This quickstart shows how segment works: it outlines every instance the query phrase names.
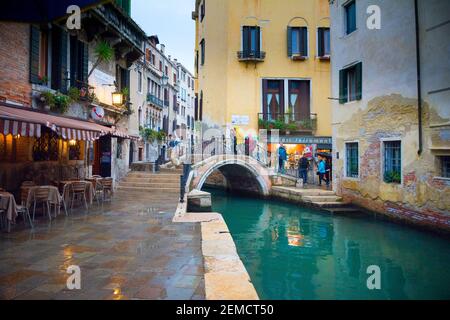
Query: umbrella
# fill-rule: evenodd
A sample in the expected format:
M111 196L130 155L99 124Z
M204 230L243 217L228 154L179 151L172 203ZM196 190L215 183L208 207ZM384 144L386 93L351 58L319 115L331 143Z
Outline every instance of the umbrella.
M0 11L0 20L30 23L45 23L59 19L67 15L67 8L72 5L76 5L80 7L80 9L97 5L103 3L112 2L112 0L105 1L97 0L9 0L4 2Z

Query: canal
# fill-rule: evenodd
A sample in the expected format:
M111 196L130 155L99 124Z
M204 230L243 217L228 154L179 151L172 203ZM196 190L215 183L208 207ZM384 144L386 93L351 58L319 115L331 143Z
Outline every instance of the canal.
M315 210L281 202L229 196L224 192L215 190L206 190L213 193L213 210L222 213L235 242L239 254L261 299L287 299L291 300L320 299L450 299L450 240L441 237L407 227L384 221L378 221L373 218L355 218L329 215ZM378 266L380 270L380 279L381 289L369 290L367 284L369 266Z

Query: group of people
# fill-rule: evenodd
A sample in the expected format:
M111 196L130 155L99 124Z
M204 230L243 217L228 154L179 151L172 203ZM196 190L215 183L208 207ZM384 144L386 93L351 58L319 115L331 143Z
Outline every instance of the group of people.
M317 165L317 174L319 177L319 185L322 186L322 182L325 182L327 187L330 185L331 177L331 164L326 157L319 155ZM299 178L303 180L304 185L308 183L308 172L310 168L310 162L306 156L302 155L299 160L298 165ZM278 150L279 168L279 173L285 173L285 163L288 158L286 147L281 143Z

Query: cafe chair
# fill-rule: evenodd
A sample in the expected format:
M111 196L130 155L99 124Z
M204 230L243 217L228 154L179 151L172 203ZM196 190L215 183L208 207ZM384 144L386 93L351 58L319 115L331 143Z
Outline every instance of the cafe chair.
M113 179L111 178L103 178L105 179L101 179L100 181L103 187L104 199L105 202L106 200L106 193L109 196L108 201L111 201L112 200L113 190Z
M21 203L20 205L16 205L17 212L18 214L22 214L24 222L25 224L27 219L29 223L31 228L33 229L34 227L29 210L29 209L27 206L28 194L24 193L21 193Z
M35 220L35 216L36 206L38 203L42 203L43 208L43 212L45 215L45 207L47 207L48 215L50 221L52 220L49 202L48 200L49 196L49 189L44 187L39 187L34 190L33 205L33 221Z
M100 179L97 179L95 183L94 196L94 200L96 200L98 205L100 205L100 200L103 205L103 203L105 198L104 187Z
M72 183L71 182L72 196L71 207L71 211L72 213L74 203L76 199L83 202L87 211L89 210L88 207L86 195L86 190L87 186L86 182L82 181L76 181Z

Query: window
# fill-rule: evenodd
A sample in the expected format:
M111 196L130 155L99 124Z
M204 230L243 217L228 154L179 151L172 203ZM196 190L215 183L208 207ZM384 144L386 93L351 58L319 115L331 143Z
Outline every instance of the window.
M138 113L138 122L140 128L142 125L142 110L143 109L139 108Z
M88 45L78 40L75 36L71 36L70 39L70 85L77 88L86 87L88 79L87 80L88 70Z
M156 59L155 54L153 54L151 55L152 59L152 64L155 65L156 63Z
M178 74L174 73L173 74L174 83L177 83L177 75Z
M69 143L69 160L83 160L81 156L81 150L82 148L81 143L83 142L79 141L74 141L74 143Z
M260 43L260 27L258 26L243 26L242 33L242 45L244 57L257 56L258 56L261 48Z
M328 28L318 28L318 57L329 57L330 55L330 29Z
M345 12L345 26L346 34L350 34L356 30L356 5L355 1L351 1L344 6Z
M293 58L298 57L308 57L308 42L307 27L288 27L288 56Z
M450 178L450 156L440 156L441 170L441 176L445 178Z
M142 93L142 72L140 71L138 71L138 92Z
M339 96L339 102L342 104L348 102L362 99L362 63L358 63L358 64L342 70L340 70L340 74L339 89L340 91Z
M346 177L354 178L358 178L359 174L359 155L358 144L357 142L355 143L346 143Z
M58 137L56 133L46 127L42 127L41 137L35 139L33 146L33 161L58 161Z
M205 2L204 0L200 6L200 21L202 22L205 16Z
M159 70L162 71L163 70L162 67L162 63L160 60L159 65Z
M401 141L384 141L384 181L387 183L401 183Z
M169 74L168 70L168 66L165 66L165 75L168 76Z
M117 141L117 153L116 158L118 159L122 159L123 153L122 147L123 141L123 139L122 138L118 138Z
M205 41L203 38L200 43L201 55L201 65L204 65L205 61Z

